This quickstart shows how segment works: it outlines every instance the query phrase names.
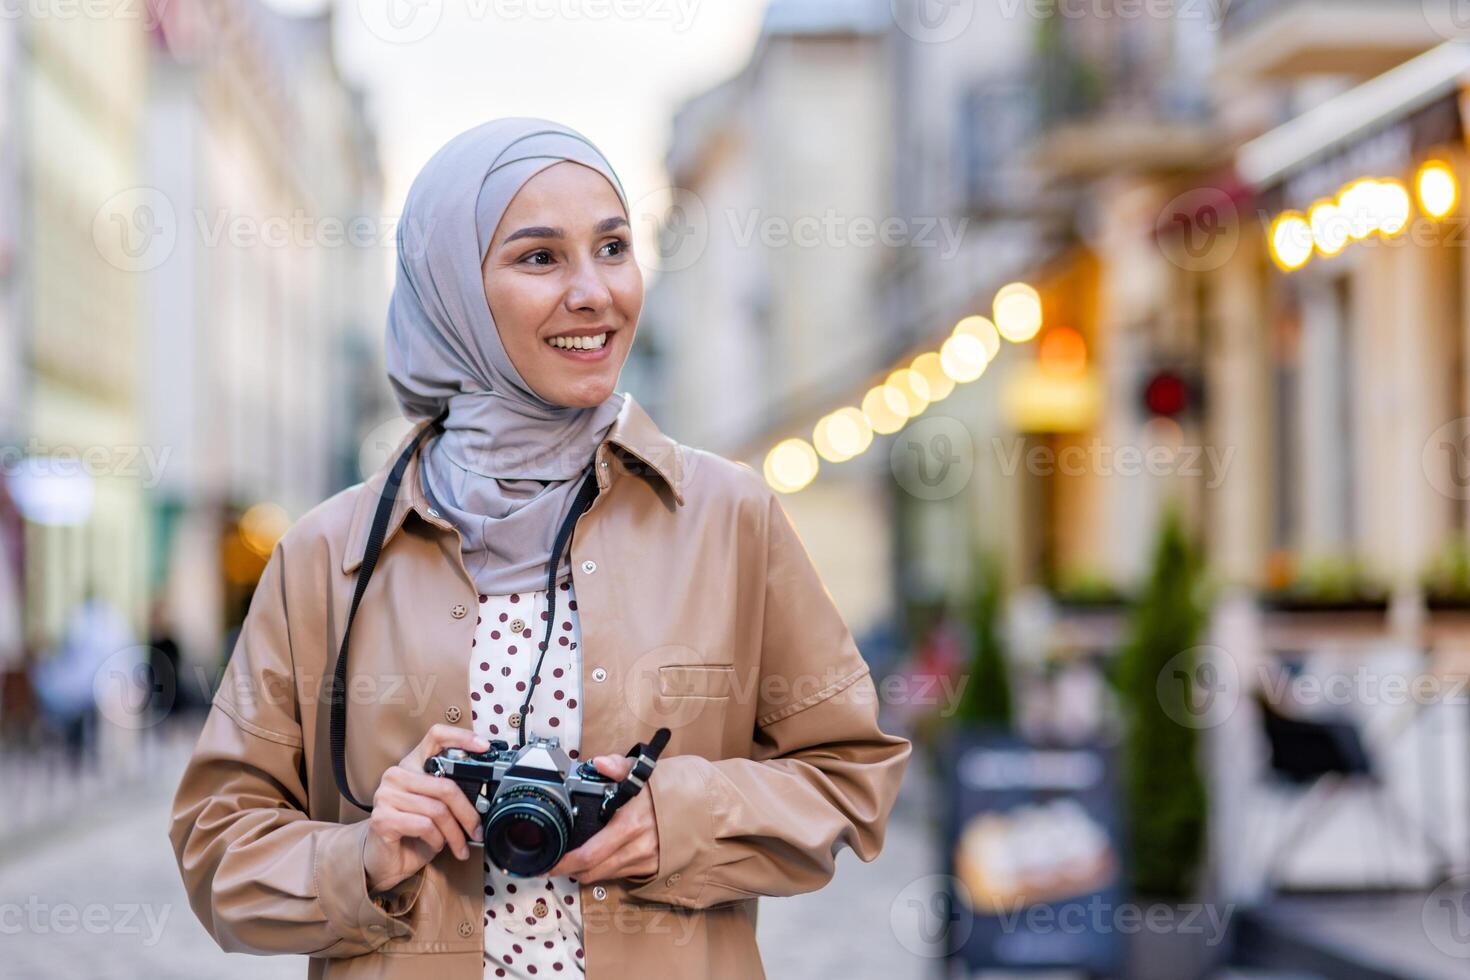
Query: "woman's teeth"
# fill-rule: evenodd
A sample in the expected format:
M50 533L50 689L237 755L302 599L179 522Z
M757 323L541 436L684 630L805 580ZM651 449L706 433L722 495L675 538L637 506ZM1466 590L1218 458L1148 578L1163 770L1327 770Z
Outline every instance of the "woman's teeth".
M547 342L553 346L566 349L587 350L601 349L605 342L608 333L604 332L596 335L585 337L559 337L549 338Z

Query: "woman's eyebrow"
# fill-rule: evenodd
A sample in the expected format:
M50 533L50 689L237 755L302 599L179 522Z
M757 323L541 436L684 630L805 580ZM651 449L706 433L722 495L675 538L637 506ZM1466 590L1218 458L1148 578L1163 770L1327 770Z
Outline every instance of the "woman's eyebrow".
M530 226L518 230L509 235L504 239L503 244L508 244L521 238L551 238L560 239L566 237L563 229L558 227L538 226ZM602 219L593 230L595 235L603 234L628 225L627 219L621 215Z

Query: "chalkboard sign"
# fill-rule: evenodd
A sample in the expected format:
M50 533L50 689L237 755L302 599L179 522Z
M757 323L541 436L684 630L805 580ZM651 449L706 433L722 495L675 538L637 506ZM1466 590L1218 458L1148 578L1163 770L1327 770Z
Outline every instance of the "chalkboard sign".
M949 961L952 975L981 970L1077 969L1100 975L1121 975L1126 954L1126 930L1119 927L1119 916L1128 914L1122 892L1120 825L1111 752L1099 746L1036 746L1010 734L962 730L950 738L942 761L948 805L945 823L951 910Z

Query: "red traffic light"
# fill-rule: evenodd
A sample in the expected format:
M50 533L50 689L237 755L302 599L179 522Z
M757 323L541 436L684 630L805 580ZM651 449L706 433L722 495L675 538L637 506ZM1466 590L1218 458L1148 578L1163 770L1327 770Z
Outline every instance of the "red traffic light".
M1160 371L1148 380L1144 389L1143 398L1145 409L1154 416L1175 417L1190 408L1191 398L1190 387L1184 378L1177 374L1169 371Z

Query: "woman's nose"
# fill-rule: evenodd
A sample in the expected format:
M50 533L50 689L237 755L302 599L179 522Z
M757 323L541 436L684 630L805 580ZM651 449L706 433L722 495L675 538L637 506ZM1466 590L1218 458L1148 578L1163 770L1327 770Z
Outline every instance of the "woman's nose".
M612 293L601 269L592 261L583 261L574 267L568 286L566 297L566 306L571 310L591 310L597 313L611 305Z

